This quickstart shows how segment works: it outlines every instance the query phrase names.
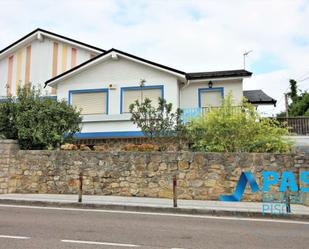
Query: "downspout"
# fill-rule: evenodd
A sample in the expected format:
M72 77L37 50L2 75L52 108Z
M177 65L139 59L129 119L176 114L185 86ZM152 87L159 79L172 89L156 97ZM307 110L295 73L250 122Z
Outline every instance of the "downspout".
M181 91L186 88L188 87L188 85L192 82L189 80L187 80L187 84L186 84L182 87L181 88L179 83L179 89L178 94L179 96L178 95L179 103L179 109L181 105Z

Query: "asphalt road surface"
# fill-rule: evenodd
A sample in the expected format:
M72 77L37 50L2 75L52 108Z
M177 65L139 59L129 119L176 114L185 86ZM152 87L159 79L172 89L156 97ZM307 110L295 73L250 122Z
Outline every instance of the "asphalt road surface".
M27 248L36 249L54 248L59 249L71 248L78 249L83 248L88 249L123 249L128 248L163 249L168 248L183 249L235 248L239 249L256 248L309 248L309 222L285 221L286 222L263 220L233 218L183 215L138 213L122 211L86 210L77 210L66 208L53 208L29 207L0 205L0 248L7 249Z

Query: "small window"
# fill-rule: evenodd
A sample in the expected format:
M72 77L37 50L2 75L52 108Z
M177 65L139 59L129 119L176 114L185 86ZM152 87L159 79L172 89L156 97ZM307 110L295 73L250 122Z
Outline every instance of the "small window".
M144 101L147 98L151 100L151 102L152 106L157 107L159 102L159 98L162 97L162 88L148 88L146 87L142 88L138 87L134 88L123 88L122 91L122 108L121 112L124 113L128 113L129 111L129 106L137 100L140 102Z
M222 103L222 101L223 93L221 89L209 89L205 90L201 90L200 93L200 107L217 107L221 105Z
M81 109L81 114L85 115L90 114L107 114L107 101L108 95L107 91L98 91L90 92L92 91L86 92L80 92L76 91L78 92L72 92L71 95L71 104L79 109Z

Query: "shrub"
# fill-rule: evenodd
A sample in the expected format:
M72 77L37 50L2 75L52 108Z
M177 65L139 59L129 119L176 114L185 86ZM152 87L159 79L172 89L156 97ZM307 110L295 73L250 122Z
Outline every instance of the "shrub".
M172 103L168 103L165 99L159 97L159 103L157 107L153 106L150 99L146 98L141 104L137 99L133 104L131 104L129 108L131 115L131 121L139 127L146 137L150 138L155 144L161 144L161 149L164 149L165 145L166 144L162 144L162 138L166 139L169 138L176 139L180 148L182 139L184 139L185 127L181 120L181 116L182 112L179 108L173 112Z
M190 136L194 149L199 150L217 152L282 152L289 151L292 143L282 136L288 135L288 129L279 127L279 125L277 121L267 118L261 118L254 106L244 101L242 107L237 107L233 106L233 102L230 95L223 102L221 108L213 108L210 112L205 115L192 119L188 126Z
M10 97L6 102L0 104L0 134L3 134L6 138L13 139L17 139L22 149L45 149L56 148L66 141L71 140L74 133L80 131L80 127L81 117L79 116L79 112L65 101L59 101L46 97L42 97L41 92L35 88L22 88L19 89L17 98Z

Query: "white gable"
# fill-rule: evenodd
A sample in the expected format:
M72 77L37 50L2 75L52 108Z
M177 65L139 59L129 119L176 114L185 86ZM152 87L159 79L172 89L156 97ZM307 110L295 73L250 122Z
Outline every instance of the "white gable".
M101 53L90 48L84 49L82 45L39 31L38 31L7 49L0 54L0 96L15 95L19 86L30 84L43 88L45 81L70 69L75 66L80 64ZM46 92L51 89L45 89ZM47 93L50 94L51 90Z
M88 68L85 70L73 75L66 79L61 79L56 83L58 99L64 99L68 100L69 91L75 90L98 89L107 88L109 91L109 114L120 114L120 101L121 89L125 87L139 87L141 79L146 79L145 86L162 86L164 93L164 98L166 98L168 102L172 102L174 107L179 107L179 90L177 77L169 73L163 72L159 70L124 58L119 57L117 60L110 59ZM108 87L113 84L113 90Z
M92 61L90 61L78 68L70 72L65 73L64 75L60 75L59 77L51 79L47 82L49 86L53 86L58 83L75 75L82 72L87 71L93 67L100 64L110 60L114 60L116 61L120 59L125 59L149 68L151 68L161 72L167 73L177 77L179 79L183 81L187 80L185 79L185 73L158 64L130 55L122 53L124 52L118 51L113 51L113 49L103 54Z

